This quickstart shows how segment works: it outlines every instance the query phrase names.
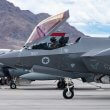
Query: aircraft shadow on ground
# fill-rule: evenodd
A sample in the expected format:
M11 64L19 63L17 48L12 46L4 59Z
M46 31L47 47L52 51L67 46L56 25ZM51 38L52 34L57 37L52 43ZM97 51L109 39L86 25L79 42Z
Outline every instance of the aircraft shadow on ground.
M76 97L72 99L83 100L110 100L110 96L108 95L98 95L92 94L90 95L79 95L75 96Z
M75 88L75 90L79 90L81 91L85 90L83 91L88 90L86 91L91 90L103 90L101 91L106 90L110 90L110 88L101 88L96 87L92 88Z
M42 87L37 87L37 86L35 87L31 86L33 87L27 87L29 86L23 87L21 86L16 89L18 90L62 90L64 89L59 89L56 87L44 87L40 86ZM92 91L97 90L95 91L99 90L103 91L108 90L110 90L110 88L98 88L94 87L96 88L76 88L73 90L80 91L87 91L91 90L89 91L94 90Z
M42 87L44 88L40 88L36 87L38 88L34 87L36 88L17 88L17 90L60 90L57 88L52 88L48 87L50 88Z

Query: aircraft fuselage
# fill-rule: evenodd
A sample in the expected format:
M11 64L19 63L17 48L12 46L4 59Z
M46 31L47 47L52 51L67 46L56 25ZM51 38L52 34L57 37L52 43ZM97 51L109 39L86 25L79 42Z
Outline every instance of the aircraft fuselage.
M81 56L88 52L94 50L94 52L101 51L105 49L109 49L106 51L109 51L110 44L110 39L108 38L91 38L87 37L89 38L82 38L78 43L67 46L61 48L50 50L29 49L25 49L14 51L4 54L0 56L0 62L11 67L19 68L23 68L30 69L35 65L43 66L52 68L60 70L69 72L86 73L91 73L91 72L95 73L102 72L103 74L106 73L110 74L109 69L110 71L110 65L109 67L110 61L106 59L108 59L110 58L110 54L104 55L102 53L97 55L92 58L92 56L88 58L87 54L84 58ZM91 53L92 55L93 53L93 52ZM102 67L103 71L101 69ZM93 59L96 58L95 60ZM104 57L106 56L106 58ZM104 64L103 62L104 60Z

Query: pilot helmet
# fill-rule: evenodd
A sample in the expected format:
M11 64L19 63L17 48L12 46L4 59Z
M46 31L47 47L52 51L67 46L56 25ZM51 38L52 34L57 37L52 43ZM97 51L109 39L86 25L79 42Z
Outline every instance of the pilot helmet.
M50 38L51 43L52 42L56 42L56 38L55 37L51 37L53 38Z

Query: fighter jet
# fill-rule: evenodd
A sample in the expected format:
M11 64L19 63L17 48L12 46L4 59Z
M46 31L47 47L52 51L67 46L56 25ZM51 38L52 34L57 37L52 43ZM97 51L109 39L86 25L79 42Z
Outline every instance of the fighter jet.
M6 65L10 67L17 68L24 68L30 70L31 72L35 72L42 73L55 76L64 78L67 84L66 88L64 89L63 94L64 98L69 99L73 98L74 94L74 84L71 79L74 78L82 78L85 82L89 79L91 79L97 82L106 83L110 83L110 60L109 62L110 56L110 40L109 38L105 38L85 37L74 37L74 41L71 41L74 43L68 44L68 39L64 37L57 42L58 43L54 42L55 43L53 46L53 42L48 44L49 43L44 43L40 42L45 39L60 26L69 18L69 10L54 16L52 16L42 21L36 26L34 30L25 44L24 48L20 50L14 50L5 54L1 55L0 56L0 60L1 64ZM84 80L85 76L87 76L86 79L85 78Z
M17 77L21 75L26 74L27 72L30 74L23 76L22 75L22 79L24 77L26 77L31 74L33 74L33 72L29 72L26 68L18 69L19 68L14 69L12 66L4 65L6 64L1 64L1 77L4 76L9 77L7 78L11 80L10 87L10 88L15 89L16 87L15 82L14 84L14 79L11 78L13 78L12 76L16 77L17 75ZM54 21L50 22L51 23L50 28L48 25L48 30L46 27L46 30L45 29L45 28L47 25L47 23L46 26L43 26L44 30L46 31L49 33L47 34L50 35L48 34L54 32L55 29L56 28L61 24L62 24L63 20L64 22L65 20L64 18L60 23L60 19L56 22L57 19L55 19L55 22L54 24ZM63 78L55 77L54 75L54 80L58 80L59 79L58 85L57 83L58 88L64 88L66 84L65 83L64 79ZM53 79L53 76L49 75L47 75L42 74L42 75L37 73L37 78L35 79L40 79L38 78L43 79L47 79L47 76L48 76L48 79ZM37 37L39 37L42 38L40 37L45 36L44 34L40 29L40 27L37 27L37 32L38 36L40 33L41 35ZM18 50L8 50L7 54L8 52L10 53L16 51L20 51ZM36 34L36 30L35 28L32 34ZM40 47L44 46L45 48L45 44L42 45L41 43L39 46ZM63 16L61 14L60 13L58 16L59 18ZM43 23L41 23L41 24L39 23L41 27L42 27L42 24L44 25L46 25ZM3 52L2 55L7 53L5 52ZM33 45L33 50L35 47L35 45ZM49 18L51 20L52 18L53 17ZM55 27L54 29L53 26L55 25ZM28 46L25 47L26 49ZM28 48L29 49L31 47ZM38 43L38 40L37 41Z
M15 84L20 81L19 80L21 81L22 79L25 80L25 79L30 81L41 80L58 80L57 86L60 90L61 89L65 88L66 85L64 79L59 77L56 77L52 75L42 74L44 73L30 72L29 70L22 68L13 68L6 65L0 64L0 84L3 85L10 85L11 90L12 89L16 89L17 85ZM12 51L11 49L0 49L0 55L2 55ZM63 36L66 34L64 33L53 33L50 35L55 37L55 36L59 37L57 36Z

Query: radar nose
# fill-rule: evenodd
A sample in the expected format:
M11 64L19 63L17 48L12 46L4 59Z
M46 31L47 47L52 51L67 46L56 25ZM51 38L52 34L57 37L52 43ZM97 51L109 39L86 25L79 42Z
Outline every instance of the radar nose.
M4 65L12 67L16 65L19 61L19 55L18 57L19 53L18 51L13 52L12 50L11 52L9 52L5 54L1 54L0 57L0 63Z

